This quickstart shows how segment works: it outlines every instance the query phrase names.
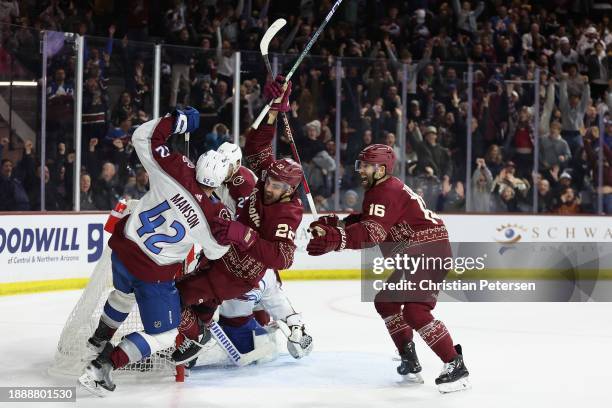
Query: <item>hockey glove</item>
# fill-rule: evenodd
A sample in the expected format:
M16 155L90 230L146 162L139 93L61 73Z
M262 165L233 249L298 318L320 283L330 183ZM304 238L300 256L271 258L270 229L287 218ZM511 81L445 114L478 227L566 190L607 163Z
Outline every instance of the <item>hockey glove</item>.
M318 234L310 239L306 249L309 255L316 256L322 255L329 252L337 250L343 250L346 245L346 234L343 228L323 225L324 226L318 225L314 227Z
M337 227L339 224L339 219L337 215L333 214L330 215L322 216L318 219L310 224L309 228L312 230L314 227L319 226L326 226Z
M200 114L198 110L191 107L187 107L183 109L177 109L172 113L175 118L173 128L173 134L182 134L188 132L192 132L198 129L200 121Z
M200 329L199 320L195 313L189 305L181 312L181 320L178 329L179 333L192 340L197 339L200 333Z
M307 355L312 351L313 345L312 337L305 332L305 327L301 320L300 314L294 314L287 317L286 323L289 328L290 332L288 337L287 348L290 354L296 359L302 358Z
M286 112L290 110L289 101L289 97L291 93L292 83L289 81L285 90L283 89L284 77L279 75L274 81L268 81L264 87L264 97L268 100L273 100L274 102L271 107L271 110L283 112Z
M237 221L226 220L215 216L210 223L212 234L220 245L228 245L233 244L241 251L247 251L255 242L258 237L257 232L249 227Z

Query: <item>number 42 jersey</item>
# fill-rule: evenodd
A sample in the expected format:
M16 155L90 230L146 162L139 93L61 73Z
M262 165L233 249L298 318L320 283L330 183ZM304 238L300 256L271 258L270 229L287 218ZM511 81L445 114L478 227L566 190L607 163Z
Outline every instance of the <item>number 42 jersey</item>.
M207 220L215 216L230 218L229 211L218 201L206 196L195 179L195 167L188 158L178 153L172 153L165 143L172 133L173 117L166 117L145 122L134 133L132 141L139 158L149 175L150 189L141 199L131 214L117 223L114 233L109 241L109 245L135 277L147 282L166 281L174 278L194 243L201 245L207 258L213 260L222 257L230 247L219 245L211 233Z

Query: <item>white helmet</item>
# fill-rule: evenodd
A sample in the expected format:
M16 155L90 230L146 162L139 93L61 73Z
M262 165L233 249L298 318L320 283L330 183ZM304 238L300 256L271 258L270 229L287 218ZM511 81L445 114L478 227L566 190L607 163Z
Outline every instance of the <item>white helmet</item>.
M239 146L235 144L228 142L224 142L216 151L222 154L229 159L230 163L233 167L232 173L236 172L240 166L240 164L242 157L242 152Z
M230 162L222 153L210 150L200 156L196 165L196 179L199 183L208 187L215 188L219 187L223 182L227 176L230 168Z

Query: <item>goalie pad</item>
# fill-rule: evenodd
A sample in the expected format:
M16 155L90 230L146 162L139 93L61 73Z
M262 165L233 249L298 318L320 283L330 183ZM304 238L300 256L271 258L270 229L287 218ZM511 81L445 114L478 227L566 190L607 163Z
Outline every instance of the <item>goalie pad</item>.
M265 327L260 326L253 317L248 322L238 327L225 324L218 324L217 328L221 329L223 334L231 344L219 345L219 341L223 341L223 336L219 337L215 335L215 342L214 346L199 357L196 366L225 365L233 365L244 366L255 362L260 363L272 361L278 357L278 345L276 339L276 332L277 328L273 326ZM232 355L236 352L241 353L238 355Z
M247 322L239 326L235 326L224 323L224 319L220 320L219 324L227 336L238 350L240 353L245 354L255 349L254 336L266 335L268 333L252 316Z

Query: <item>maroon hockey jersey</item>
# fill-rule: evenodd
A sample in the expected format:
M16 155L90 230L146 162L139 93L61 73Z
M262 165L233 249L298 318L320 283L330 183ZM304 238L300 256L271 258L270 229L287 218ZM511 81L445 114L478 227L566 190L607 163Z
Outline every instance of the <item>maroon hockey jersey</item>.
M222 260L232 272L256 286L267 269L287 269L292 265L296 246L293 242L303 214L303 207L300 199L295 194L291 200L268 205L263 205L263 196L265 171L274 160L272 150L271 142L274 135L274 126L262 125L256 130L251 130L248 135L245 148L247 161L259 179L242 208L237 208L237 219L257 231L260 239L245 253L241 253L232 246Z
M427 208L422 198L411 189L395 177L391 177L366 191L361 212L357 221L346 226L347 243L346 248L355 249L361 249L365 243L404 242L411 244L422 242L430 242L448 239L448 234L442 219L434 212Z
M237 214L241 208L243 208L257 182L257 178L251 170L243 166L241 166L237 172L226 182L223 183L220 187L215 190L215 193L230 210L233 214Z

